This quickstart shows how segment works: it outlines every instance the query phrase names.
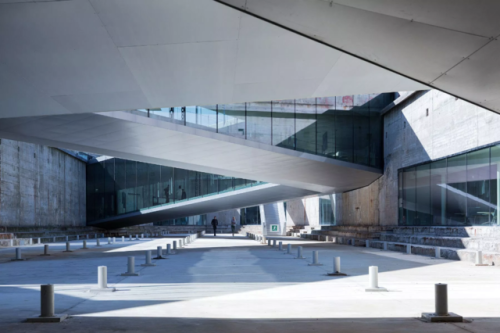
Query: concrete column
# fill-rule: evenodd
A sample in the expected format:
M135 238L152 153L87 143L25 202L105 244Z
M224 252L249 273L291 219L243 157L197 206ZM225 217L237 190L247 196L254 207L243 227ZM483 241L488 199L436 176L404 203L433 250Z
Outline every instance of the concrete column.
M106 289L107 287L107 267L105 266L99 266L98 269L98 288L101 289Z
M49 284L50 285L41 285L41 313L40 317L53 317L55 316L54 295L54 286Z
M447 288L447 284L443 284L439 283L435 285L435 314L438 316L447 316L448 314L448 305Z

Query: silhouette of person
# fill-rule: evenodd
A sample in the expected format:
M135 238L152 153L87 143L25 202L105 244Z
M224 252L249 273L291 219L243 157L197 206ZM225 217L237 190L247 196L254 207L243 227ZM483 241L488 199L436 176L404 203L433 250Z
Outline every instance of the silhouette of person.
M216 235L216 230L218 225L218 221L215 215L211 222L213 228L214 234L214 238Z
M176 198L179 200L183 199L182 198L182 188L180 184L179 186L176 194Z
M183 188L182 191L181 198L182 200L187 198L187 194L185 190Z
M170 188L169 190L169 185L167 185L167 186L164 190L166 201L166 203L169 203L169 194Z

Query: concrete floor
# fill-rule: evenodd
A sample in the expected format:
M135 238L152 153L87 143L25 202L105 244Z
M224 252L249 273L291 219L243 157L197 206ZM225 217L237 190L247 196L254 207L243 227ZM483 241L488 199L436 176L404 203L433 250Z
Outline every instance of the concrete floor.
M294 256L297 244L304 246L305 260L298 260L289 255L241 236L233 237L223 235L216 238L209 236L199 239L166 260L156 261L157 267L140 267L144 260L143 250L171 243L175 238L151 239L107 245L105 239L100 240L103 247L95 249L95 240L88 241L89 250L77 250L71 253L63 253L64 243L51 244L52 257L40 257L42 246L23 247L23 253L29 260L21 262L10 262L14 249L0 249L0 332L166 332L368 332L500 332L500 269L496 267L476 267L464 262L431 259L426 257L289 238L284 243L292 242ZM432 312L434 307L433 290L437 282L449 284L449 310L462 315L473 322L456 324L429 324L419 320L421 312ZM69 314L71 318L60 324L27 324L22 320L39 314L39 284L56 284L56 312ZM108 267L108 283L119 290L113 293L98 293L88 292L97 282L97 268L100 264ZM379 266L379 285L388 289L386 293L368 293L364 291L368 281L367 271L370 264ZM119 275L126 271L126 257L134 254L139 277L123 277ZM325 274L332 270L333 256L340 256L346 277L330 277ZM314 267L308 266L313 250L320 250L320 260L325 266ZM81 248L81 242L73 241L72 248Z

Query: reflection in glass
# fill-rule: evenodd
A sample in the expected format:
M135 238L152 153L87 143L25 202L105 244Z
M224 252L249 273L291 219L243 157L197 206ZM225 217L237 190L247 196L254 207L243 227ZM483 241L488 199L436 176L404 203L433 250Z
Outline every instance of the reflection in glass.
M247 103L247 138L248 140L270 145L271 143L271 134L272 130L271 121L271 112L272 102L260 102L258 103Z
M295 149L295 135L296 131L295 126L295 100L285 100L281 101L273 102L272 123L272 130L273 138L272 136L273 145L285 148L291 149Z
M500 225L500 216L499 212L500 204L500 145L498 146L491 147L491 154L490 177L490 185L491 221L493 225Z
M295 117L296 145L296 150L299 151L313 154L317 154L316 148L317 144L316 131L317 133L316 124L317 123L316 100L314 97L309 99L297 99L295 102L295 108L296 112Z
M430 176L430 164L424 164L416 167L416 178L415 182L416 186L416 208L415 225L428 225L432 223L431 209Z
M335 224L335 220L334 216L332 203L330 197L328 196L323 196L319 197L319 214L320 218L319 218L321 226L322 225L333 225Z
M435 225L446 225L446 194L447 190L445 186L447 183L447 163L446 159L444 160L436 161L431 163L431 202L433 219L432 224Z
M240 104L222 104L218 105L218 133L227 135L243 139L245 139L245 118L246 106L244 102Z

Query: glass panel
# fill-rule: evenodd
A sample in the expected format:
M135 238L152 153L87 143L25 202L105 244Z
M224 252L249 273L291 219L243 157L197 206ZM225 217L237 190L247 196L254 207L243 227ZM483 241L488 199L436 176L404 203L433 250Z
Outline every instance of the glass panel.
M335 127L335 117L336 113L335 109L336 105L335 96L330 98L318 98L317 101L317 147L318 145L317 154L326 156L332 158L337 158L336 154Z
M266 144L271 144L271 102L259 102L257 103L247 103L247 138L248 140Z
M219 176L219 193L223 192L230 191L233 189L233 177Z
M416 198L416 189L415 191L416 183L415 168L408 168L403 171L403 182L404 186L403 193L404 197L403 210L404 212L402 224L405 225L415 225L415 220Z
M404 203L403 190L404 186L403 185L403 173L400 169L398 172L398 224L401 225L403 224L403 201Z
M137 187L136 191L137 203L137 209L141 209L147 207L152 207L152 196L149 192L148 179L148 164L140 162L137 162Z
M260 215L260 211L259 206L254 206L256 207L248 207L241 210L245 210L245 212L241 214L244 216L244 222L241 218L240 220L241 224L245 224L256 225L261 224Z
M491 154L490 177L490 190L491 216L492 224L500 225L500 216L499 212L500 202L500 146L491 147Z
M309 99L297 99L295 102L295 121L296 143L296 150L309 153L316 154L317 139L316 138L316 125L317 121L316 114L316 98L311 98Z
M161 185L161 168L159 165L149 164L148 167L148 188L146 192L147 197L146 198L146 202L150 205L145 207L155 206L166 203L166 198L168 195L169 188L163 187Z
M174 180L175 196L175 202L182 201L187 199L187 194L186 190L188 183L189 175L189 171L187 170L179 169L175 169L174 176L175 182Z
M127 207L126 176L126 161L121 159L115 159L115 187L117 202L117 213L122 214L126 212Z
M205 106L207 107L199 106L189 106L185 108L186 110L186 126L206 130L212 132L216 131L217 120L216 107L214 106Z
M489 184L490 172L489 168L490 164L490 149L489 148L467 153L467 225L489 225L490 221L490 191Z
M105 212L104 217L110 217L116 215L116 207L115 209L116 202L114 172L115 174L115 169L114 165L115 159L109 159L104 161L105 169L104 181L105 181L104 187L105 197Z
M352 110L353 120L353 162L358 164L369 165L370 163L370 153L371 133L370 128L371 122L369 100L369 95L356 95L358 96L353 96L355 105Z
M353 113L352 109L353 105L353 96L342 96L336 97L335 126L336 158L344 161L353 162Z
M335 221L331 201L329 196L323 196L319 198L320 225L331 225L335 224Z
M126 194L126 205L125 212L131 212L137 210L137 196L140 195L136 192L137 180L137 166L135 161L126 161L126 184L124 193Z
M170 204L175 202L175 197L174 192L175 190L173 182L174 172L174 168L171 167L161 166L160 177L160 190L163 190L164 199L166 203ZM160 198L160 203L163 203Z
M285 148L291 149L295 149L295 100L285 100L281 101L273 102L272 123L273 145Z
M218 133L240 138L245 139L245 102L240 104L226 104L218 105Z
M394 94L390 93L384 94L374 94L370 95L371 99L369 103L370 107L370 161L369 165L374 167L381 168L383 167L383 117L381 114L382 109L384 108L394 100Z
M218 193L218 177L220 176L213 174L209 174L208 177L208 193L209 195Z
M446 201L447 187L446 189L447 181L447 172L446 174L447 163L446 159L438 161L431 163L431 203L433 219L433 225L446 225Z
M467 183L466 174L466 155L460 155L448 159L447 174L447 182L448 180L447 189L447 216L449 225L467 225L466 218L466 196L467 192L466 188Z
M431 206L430 183L430 164L421 165L416 168L416 213L414 225L432 225Z
M244 188L247 186L247 180L239 178L235 178L234 181L235 190L239 189Z

